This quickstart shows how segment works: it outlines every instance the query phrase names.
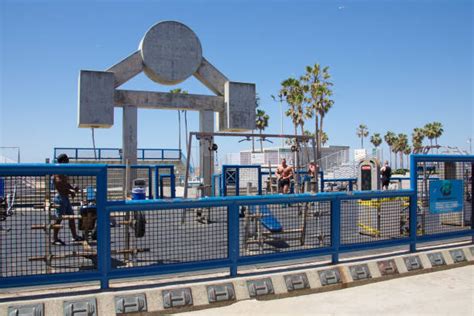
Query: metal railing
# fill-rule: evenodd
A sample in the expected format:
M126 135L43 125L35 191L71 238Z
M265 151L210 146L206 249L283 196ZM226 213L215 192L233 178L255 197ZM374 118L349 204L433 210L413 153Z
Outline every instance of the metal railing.
M242 196L180 200L107 201L107 167L99 165L14 165L0 166L0 175L4 180L5 191L16 185L18 206L1 223L0 287L7 287L99 280L102 288L107 288L110 280L118 278L174 273L221 268L229 269L231 276L236 276L240 266L318 256L331 256L333 264L338 262L342 253L398 246L409 246L410 252L415 252L419 243L474 236L472 216L472 176L474 156L431 156L413 156L411 165L434 164L440 170L439 179L463 180L463 204L461 210L436 215L427 203L431 194L427 178L415 174L411 179L413 189L406 190L322 193L318 194ZM82 204L81 214L67 215L58 224L56 214L58 206L54 200L55 191L51 186L51 176L63 173L82 188L79 192L96 192L93 206L96 210L96 240L85 232L93 228L90 212L86 212L91 204ZM50 245L55 229L60 228L59 237L65 239L72 234L64 222L78 219L86 241L82 242L68 242L64 245ZM22 177L29 177L29 187L22 187L25 182L19 181ZM73 205L83 199L80 194L70 200Z
M64 147L55 147L54 149L53 160L56 161L58 155L65 152L71 160L79 160L102 161L106 160L115 161L122 161L122 150L119 148L95 148L86 148ZM139 148L137 151L137 159L140 161L167 160L182 160L182 154L179 149L149 148Z

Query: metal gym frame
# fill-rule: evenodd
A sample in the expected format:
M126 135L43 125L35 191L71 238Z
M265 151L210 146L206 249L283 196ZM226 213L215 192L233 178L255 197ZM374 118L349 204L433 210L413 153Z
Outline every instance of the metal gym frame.
M188 198L188 186L191 155L192 138L195 137L199 140L200 139L204 139L208 140L211 145L207 150L216 150L217 148L214 141L214 137L242 137L250 139L252 137L267 139L268 138L283 138L296 139L297 144L294 148L295 162L296 166L295 167L297 175L297 180L295 184L298 192L299 188L299 175L298 177L299 169L299 159L298 152L300 148L299 144L302 141L307 141L312 140L314 143L314 138L310 136L302 135L280 134L264 134L240 133L214 132L189 132L189 140L187 145L186 164L185 179L184 194L184 198ZM211 169L210 169L212 174L212 167Z

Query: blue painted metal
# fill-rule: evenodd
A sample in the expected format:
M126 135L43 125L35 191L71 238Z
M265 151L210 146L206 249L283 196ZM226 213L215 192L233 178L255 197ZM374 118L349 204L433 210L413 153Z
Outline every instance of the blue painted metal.
M0 176L37 176L62 173L72 175L96 176L97 192L96 196L98 233L97 247L98 257L98 271L26 276L22 277L0 277L0 287L26 286L33 284L52 284L82 281L99 280L103 289L108 288L110 279L117 278L150 275L219 268L230 268L230 276L236 276L240 265L244 265L302 258L323 255L331 255L333 264L338 262L340 253L395 246L409 245L412 252L416 251L416 243L468 236L474 236L474 225L470 229L429 235L417 236L417 194L416 190L417 176L414 171L410 178L412 189L393 191L365 191L349 193L338 192L311 194L219 197L202 198L193 200L189 199L126 201L107 201L107 165L14 164L0 165ZM151 211L171 209L203 208L206 207L228 207L228 258L204 261L166 264L120 269L113 269L111 263L111 247L110 220L109 216L111 212ZM286 203L322 202L331 201L331 246L327 247L249 256L240 256L239 208L242 204L247 206ZM410 236L394 239L352 244L341 244L341 202L346 200L391 198L389 197L410 197ZM411 165L416 166L419 161L463 161L474 162L474 156L441 156L415 155L411 157ZM171 167L169 175L160 175L173 178L175 171ZM155 169L156 179L160 178L159 169ZM220 177L222 183L221 188L225 188L224 176ZM170 168L170 164L161 168ZM236 175L239 176L237 167Z
M105 289L109 287L109 283L108 272L111 268L111 245L110 222L110 214L106 208L107 202L107 168L102 168L97 176L97 192L96 196L97 218L97 227L99 227L97 234L97 250L98 266L101 277L100 278L101 288Z
M63 152L70 154L71 150L75 153L68 158L78 160L122 160L121 148L95 148L96 155L80 155L80 151L94 152L94 148L80 147L54 147L53 161L56 161L57 156ZM183 155L180 149L166 148L138 148L137 151L137 156L138 160L181 160ZM115 155L111 156L104 155L104 151L111 151L116 153ZM166 153L175 153L177 154L170 157L167 157ZM152 155L152 153L160 153L159 156Z
M175 180L174 165L155 165L155 194L156 198L163 199L163 190L160 176L161 170L168 170L167 174L170 178L170 182L171 198L175 198L176 196Z
M340 234L341 225L341 218L340 214L341 206L341 202L340 198L335 198L331 203L331 245L335 252L332 255L332 263L336 265L339 261Z
M230 276L237 276L238 270L238 263L240 250L239 235L239 207L236 203L232 203L228 208L228 256L231 262L230 269Z

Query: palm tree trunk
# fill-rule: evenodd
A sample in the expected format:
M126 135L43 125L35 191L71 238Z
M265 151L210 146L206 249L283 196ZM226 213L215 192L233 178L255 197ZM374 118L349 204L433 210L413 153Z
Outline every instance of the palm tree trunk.
M309 155L308 146L307 142L303 141L302 140L304 156L306 157L307 161L308 163L310 158ZM301 134L303 137L304 133L304 123L302 123L303 124L300 124L301 130Z
M322 142L323 126L323 120L324 116L321 116L319 129L318 130L317 139L319 144L318 151L319 152L321 152L322 148Z
M317 113L315 113L315 135L317 152L316 153L317 156L316 157L317 160L320 160L322 155L321 154L321 146L319 134L320 134L319 129L319 118Z
M263 140L261 134L262 136L262 131L263 130L259 129L260 139L260 150L261 148L260 152L263 153Z
M403 155L403 151L400 151L400 157L401 169L405 168L404 167Z

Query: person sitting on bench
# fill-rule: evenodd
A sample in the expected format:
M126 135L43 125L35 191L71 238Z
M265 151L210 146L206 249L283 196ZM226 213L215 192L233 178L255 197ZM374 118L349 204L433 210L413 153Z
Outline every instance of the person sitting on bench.
M293 177L293 169L292 167L287 165L286 160L284 157L281 161L281 165L279 165L275 173L277 179L278 185L278 189L279 193L282 193L287 194L289 191L290 186L290 182Z

